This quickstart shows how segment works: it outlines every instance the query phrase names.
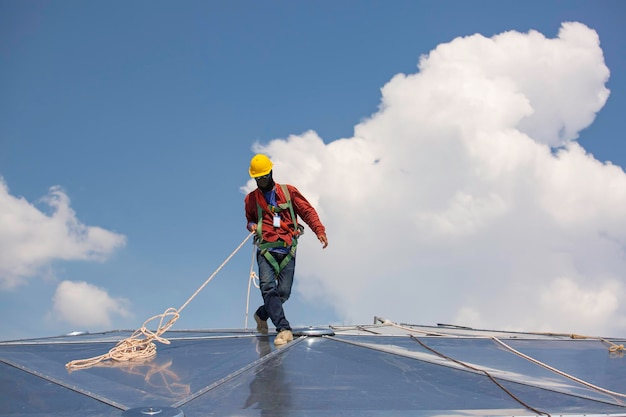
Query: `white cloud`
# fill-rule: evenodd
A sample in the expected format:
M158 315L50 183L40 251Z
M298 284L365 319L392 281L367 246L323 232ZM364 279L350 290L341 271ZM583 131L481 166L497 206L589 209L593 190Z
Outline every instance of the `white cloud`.
M95 226L86 226L79 221L71 208L68 196L58 187L51 187L49 194L42 200L53 210L49 216L23 198L11 195L4 180L0 177L0 289L10 289L24 283L27 279L40 274L53 260L103 260L114 250L124 245L126 240L124 236Z
M623 284L609 279L600 285L592 282L587 283L588 288L584 288L579 284L570 279L561 277L557 278L541 289L540 298L543 310L558 318L559 322L566 324L568 328L576 328L584 331L588 334L594 335L596 331L603 334L611 328L611 318L618 316L618 312L621 295L624 291ZM551 330L558 330L553 328Z
M111 316L116 315L128 318L129 314L127 307L129 301L119 298L113 298L103 289L85 282L62 281L58 286L53 299L53 308L52 317L69 323L69 324L92 330L96 328L107 329L111 329Z
M478 35L455 39L420 58L418 73L396 75L382 88L380 110L356 126L353 137L326 143L313 131L254 147L272 156L276 181L295 184L316 205L328 230L330 246L322 252L316 240L306 235L301 244L296 288L311 302L331 305L345 322L370 322L373 315L428 324L453 321L476 326L530 330L553 329L576 332L597 330L623 334L626 330L624 285L626 281L626 176L620 167L597 161L574 141L581 130L590 125L610 94L605 85L609 76L596 32L579 23L565 23L554 40L537 33L508 32L489 38ZM583 307L573 321L567 312L575 304ZM549 303L546 294L554 294Z

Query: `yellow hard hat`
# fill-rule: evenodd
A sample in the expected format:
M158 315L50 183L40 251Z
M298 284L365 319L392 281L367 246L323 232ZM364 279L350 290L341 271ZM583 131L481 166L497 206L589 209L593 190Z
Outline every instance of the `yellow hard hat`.
M262 154L257 154L252 158L250 162L249 173L252 178L254 178L266 175L270 173L272 169L273 165L270 159L266 155Z

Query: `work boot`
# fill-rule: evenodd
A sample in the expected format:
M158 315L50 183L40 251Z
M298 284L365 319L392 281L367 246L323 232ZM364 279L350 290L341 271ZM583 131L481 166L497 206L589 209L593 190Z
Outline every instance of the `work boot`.
M254 318L257 324L257 331L262 334L267 334L268 332L268 327L267 320L262 320L255 312L254 317Z
M278 347L282 346L293 340L293 335L291 331L291 330L286 329L279 332L274 341L275 346Z

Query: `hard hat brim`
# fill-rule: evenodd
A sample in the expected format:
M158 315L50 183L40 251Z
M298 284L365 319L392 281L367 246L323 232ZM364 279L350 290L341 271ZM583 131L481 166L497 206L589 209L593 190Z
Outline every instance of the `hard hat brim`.
M252 178L256 178L261 177L268 174L273 170L271 169L269 169L269 170L258 173L253 174L252 171L253 170L249 170L250 177Z

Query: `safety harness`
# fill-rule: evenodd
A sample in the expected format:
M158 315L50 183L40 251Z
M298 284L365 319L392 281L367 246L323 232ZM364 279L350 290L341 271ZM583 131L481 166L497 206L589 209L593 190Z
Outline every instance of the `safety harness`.
M280 272L296 254L297 242L299 237L304 231L303 226L298 225L288 189L286 185L281 184L280 186L286 199L286 202L273 207L267 203L260 190L256 196L256 200L258 216L258 220L255 239L255 243L260 250L260 254L263 255L272 266L278 275ZM288 209L294 224L295 230L290 229L284 221L280 218L280 227L290 233L292 237L292 243L288 253L279 264L272 254L270 248L287 247L287 242L280 240L273 242L264 242L262 238L263 216L263 211L269 212L273 215L277 214Z

